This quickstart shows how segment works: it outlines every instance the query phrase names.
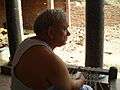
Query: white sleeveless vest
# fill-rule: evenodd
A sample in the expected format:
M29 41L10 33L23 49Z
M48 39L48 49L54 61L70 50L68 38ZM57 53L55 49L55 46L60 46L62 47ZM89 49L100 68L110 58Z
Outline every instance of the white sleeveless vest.
M26 51L33 46L38 45L42 46L46 46L48 49L52 50L46 43L39 40L33 39L27 38L29 39L24 40L18 47L14 55L12 63L13 66L12 71L12 83L11 90L34 90L30 88L29 88L23 84L20 80L18 80L14 73L14 68L17 64L19 61L19 60L25 51Z

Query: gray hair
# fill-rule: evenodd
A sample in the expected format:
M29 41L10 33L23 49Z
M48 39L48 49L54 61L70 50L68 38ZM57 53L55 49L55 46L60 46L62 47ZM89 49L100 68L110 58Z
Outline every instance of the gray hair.
M42 31L47 30L48 30L49 27L52 26L50 27L57 25L58 23L63 21L63 23L65 19L66 21L66 16L64 12L62 11L64 10L56 9L47 9L47 10L43 12L43 13L38 16L34 24L34 32L37 34Z

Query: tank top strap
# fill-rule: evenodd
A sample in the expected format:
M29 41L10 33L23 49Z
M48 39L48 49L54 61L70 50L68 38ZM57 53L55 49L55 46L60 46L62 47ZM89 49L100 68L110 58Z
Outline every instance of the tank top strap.
M28 38L24 40L18 47L14 55L12 63L13 67L18 63L20 58L23 54L23 53L33 46L38 45L46 46L50 51L52 51L51 47L46 43L43 41L38 40L34 39L32 39Z

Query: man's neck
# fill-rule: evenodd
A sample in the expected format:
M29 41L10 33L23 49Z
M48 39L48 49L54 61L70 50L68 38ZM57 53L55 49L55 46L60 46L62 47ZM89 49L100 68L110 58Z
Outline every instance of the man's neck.
M46 37L44 38L43 36L39 36L35 35L37 36L33 37L35 39L40 40L46 43L46 45L47 43L49 47L53 50L55 47L55 45L51 42L53 41L49 40L50 39Z

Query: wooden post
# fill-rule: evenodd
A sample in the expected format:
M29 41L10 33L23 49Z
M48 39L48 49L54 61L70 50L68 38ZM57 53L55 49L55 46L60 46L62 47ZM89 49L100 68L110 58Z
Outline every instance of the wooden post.
M54 9L54 0L51 0L51 9Z
M54 0L48 0L48 8L53 9L54 9Z
M103 9L104 5L103 4L103 0L86 0L86 57L85 66L96 67L101 67L102 69L103 63L103 50L104 34L104 14Z
M71 28L71 18L70 13L71 15L70 8L71 10L70 5L70 0L66 0L66 11L68 16L69 28Z
M22 40L23 30L22 18L21 9L21 0L5 0L6 15L7 24L8 38L9 43L10 57L10 61L9 63L10 65L13 58L15 51L17 47Z

